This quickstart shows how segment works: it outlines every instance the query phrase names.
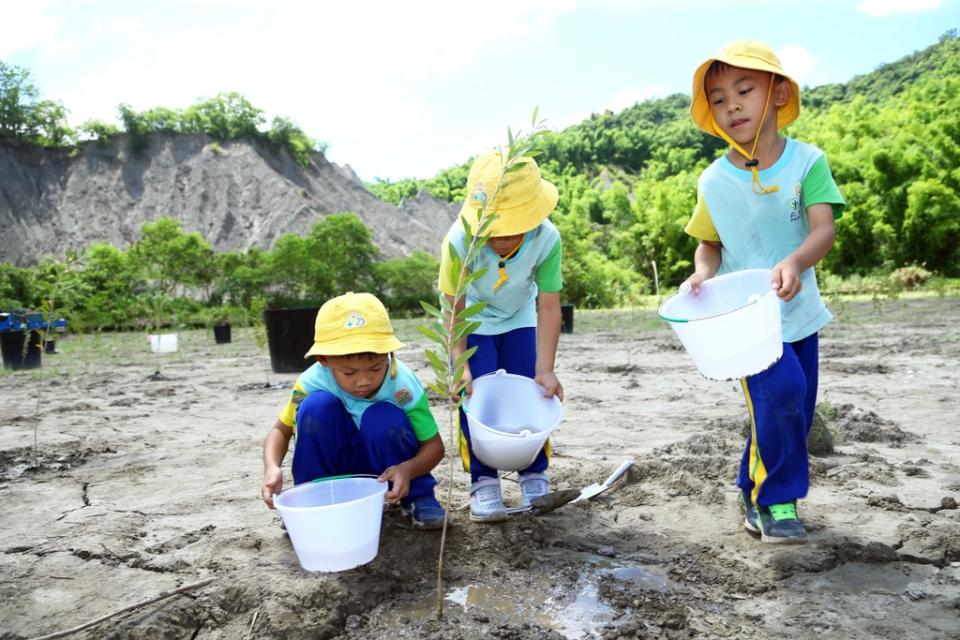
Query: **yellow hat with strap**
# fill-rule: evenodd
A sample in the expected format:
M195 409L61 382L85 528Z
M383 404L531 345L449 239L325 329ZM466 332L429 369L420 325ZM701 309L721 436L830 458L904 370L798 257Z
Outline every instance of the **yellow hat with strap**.
M394 334L387 310L379 299L371 293L348 293L328 300L320 309L316 318L314 343L310 350L305 354L305 358L316 355L333 356L366 353L388 354L405 346Z
M721 62L734 67L766 72L783 78L790 83L791 89L787 103L779 107L776 112L777 130L782 129L798 118L800 111L800 89L798 83L785 72L778 57L766 43L752 40L740 40L726 45L719 53L703 62L694 73L692 89L691 115L696 125L709 134L722 138L748 159L748 166L754 174L754 184L759 182L758 170L752 152L747 152L719 127L713 116L705 88L705 79L710 66L715 62ZM763 117L766 118L774 83L770 82ZM762 192L767 193L778 190L776 187L768 189L760 185Z
M491 236L505 236L522 234L538 226L556 207L558 200L558 191L555 185L543 179L537 163L530 157L519 158L520 168L503 175L504 158L497 149L478 155L471 168L467 183L467 196L460 213L475 232L480 213L486 203L488 213L495 213L499 216L488 229Z

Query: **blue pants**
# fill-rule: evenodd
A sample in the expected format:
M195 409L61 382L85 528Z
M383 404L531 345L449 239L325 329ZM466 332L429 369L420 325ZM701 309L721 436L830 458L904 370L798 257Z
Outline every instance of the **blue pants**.
M814 415L818 381L818 335L814 334L796 342L784 344L782 358L768 370L741 380L751 420L751 429L741 461L736 484L755 505L764 506L793 501L806 496L809 486L807 439Z
M331 393L318 390L309 394L298 406L296 421L296 440L292 468L295 485L324 477L349 474L366 474L379 475L388 467L399 464L415 456L420 446L407 416L399 407L387 402L376 402L363 413L359 430L341 401ZM411 480L406 501L433 494L435 479L429 473Z
M482 335L472 334L467 337L467 348L478 346L477 351L469 358L469 365L473 378L502 369L509 373L534 378L536 362L536 331L534 327L516 329L506 333L497 335ZM481 477L497 477L497 470L486 466L475 457L470 440L469 426L462 407L459 416L460 437L459 442L459 451L464 468L471 473L471 479L474 483ZM544 472L548 465L549 441L531 465L520 473Z

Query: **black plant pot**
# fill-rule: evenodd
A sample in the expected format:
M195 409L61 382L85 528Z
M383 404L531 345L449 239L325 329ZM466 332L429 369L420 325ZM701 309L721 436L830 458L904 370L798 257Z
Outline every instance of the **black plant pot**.
M574 304L561 304L561 333L573 333L574 329Z
M272 369L275 373L299 373L311 365L315 361L304 358L304 354L309 350L313 343L316 316L320 308L272 309L265 310L263 316L267 337Z
M231 325L228 323L221 323L213 326L214 335L216 344L226 344L231 343Z
M0 350L5 368L15 370L40 368L42 352L41 345L41 336L38 330L29 332L29 344L24 352L24 343L27 338L27 333L22 331L0 332Z

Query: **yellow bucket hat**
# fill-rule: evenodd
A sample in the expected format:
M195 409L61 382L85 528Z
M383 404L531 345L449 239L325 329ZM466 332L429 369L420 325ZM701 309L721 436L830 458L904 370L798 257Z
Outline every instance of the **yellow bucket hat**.
M778 57L766 43L750 40L741 40L726 45L719 53L703 62L694 73L692 91L691 115L698 126L709 134L726 139L713 117L706 94L704 81L708 69L715 60L732 66L777 74L791 83L791 93L788 103L780 107L777 112L777 128L782 129L798 118L800 111L800 89L798 83L784 71Z
M369 352L381 354L387 354L406 346L394 334L387 310L379 299L372 294L350 292L324 302L316 317L314 344L304 357L319 355L326 356L346 355Z
M542 178L538 165L532 158L522 158L518 162L522 163L521 168L506 174L498 193L497 189L504 161L499 150L492 150L478 156L471 167L467 183L467 196L460 213L475 232L480 212L486 202L488 213L495 213L499 216L488 229L491 236L505 236L522 234L538 226L556 207L558 200L558 191L556 186Z

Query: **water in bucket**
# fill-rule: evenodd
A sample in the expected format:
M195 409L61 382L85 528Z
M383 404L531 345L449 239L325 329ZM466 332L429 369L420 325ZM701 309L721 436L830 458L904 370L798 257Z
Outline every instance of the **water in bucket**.
M486 465L499 470L522 470L532 464L554 429L559 425L562 415L562 405L556 396L549 398L544 397L545 389L531 378L499 371L479 377L472 382L473 391L465 407L474 452L478 459Z
M690 290L681 291L664 302L659 311L659 316L670 324L701 374L710 379L723 380L736 379L760 373L779 360L782 355L781 302L770 286L771 271L764 269L738 271L714 277L702 283L700 293L696 295Z
M371 562L378 552L383 506L387 483L379 483L374 476L348 476L320 480L299 485L274 496L274 505L280 513L301 566L308 571L334 572L347 570Z

